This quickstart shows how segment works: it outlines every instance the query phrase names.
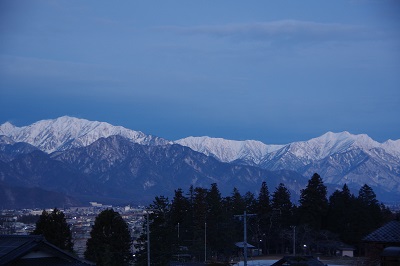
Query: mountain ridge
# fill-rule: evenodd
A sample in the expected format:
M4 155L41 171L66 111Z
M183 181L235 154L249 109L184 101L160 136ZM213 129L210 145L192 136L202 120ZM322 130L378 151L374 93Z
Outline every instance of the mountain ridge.
M202 137L189 137L174 141L167 140L156 136L147 135L142 132L128 129L103 122L93 121L64 116L56 119L42 120L25 127L17 127L8 122L0 125L0 160L7 163L11 161L19 154L25 154L37 149L49 154L52 159L60 158L69 152L78 153L80 148L88 151L97 145L93 155L106 157L97 159L96 164L103 162L102 167L109 168L113 159L115 164L128 159L124 156L133 156L130 151L124 150L132 144L136 144L155 148L133 149L140 153L148 149L153 151L152 156L161 160L162 156L172 156L167 150L157 147L178 145L175 155L177 160L193 160L179 154L178 150L184 154L191 153L185 149L177 149L181 146L228 164L255 167L270 171L291 171L296 172L303 176L309 177L315 172L320 173L324 181L331 186L339 188L345 183L350 186L357 187L367 184L380 191L398 197L400 192L400 140L388 140L381 143L374 140L365 134L354 135L346 131L337 133L329 132L309 140L296 142L280 145L266 144L260 141L252 140L239 141L220 138ZM196 177L196 169L199 165L182 162L181 167L191 166L190 174ZM157 163L151 159L140 159L135 157L136 163L153 164L157 168ZM104 139L108 142L126 143L120 147L113 146L109 143L101 147L101 143L105 144ZM125 178L131 178L133 173L121 168ZM84 163L84 160L89 160L89 153L74 163ZM141 184L150 188L155 181L150 181ZM218 177L214 175L208 182L219 181ZM71 164L65 169L74 168L77 172L76 165ZM211 169L213 163L204 157ZM118 140L113 136L119 136L126 140ZM164 171L172 171L174 167L170 168L164 168ZM161 174L157 173L158 177L153 178L161 178ZM230 183L237 182L231 178ZM246 186L245 182L240 182L241 185ZM110 174L106 178L113 178ZM138 170L141 165L136 165ZM174 176L169 174L169 179ZM90 168L85 170L91 172Z
M105 122L91 121L67 116L63 116L56 119L41 120L30 125L21 127L17 127L8 122L0 125L0 135L4 135L16 142L25 142L35 146L45 152L49 153L61 150L66 150L75 147L87 146L102 137L108 137L114 135L120 135L128 138L137 143L151 145L164 145L169 143L169 141L155 136L147 135L140 131L136 131L125 128L121 126L114 126Z
M176 144L160 145L151 146L134 143L122 136L111 136L106 138L101 138L87 146L56 152L49 154L39 150L16 156L9 162L0 162L0 175L7 184L20 187L42 188L71 196L82 201L88 199L99 201L101 200L125 202L148 203L156 196L163 195L172 197L175 189L179 188L187 189L191 186L209 187L213 183L218 183L221 193L228 194L236 187L254 192L260 188L262 182L266 181L270 187L276 187L280 182L284 182L295 198L297 193L306 183L307 179L297 173L290 171L279 171L275 172L251 166L230 164L221 162L214 158L195 151L187 147Z

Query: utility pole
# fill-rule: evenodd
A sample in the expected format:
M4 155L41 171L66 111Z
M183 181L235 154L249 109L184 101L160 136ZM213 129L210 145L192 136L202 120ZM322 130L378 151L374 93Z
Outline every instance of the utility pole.
M246 211L244 211L244 241L243 245L244 249L244 266L247 266L247 218Z
M245 210L243 215L235 215L235 217L243 217L244 225L244 237L243 246L244 252L243 250L244 258L244 266L247 266L247 216L256 216L256 214L247 214Z
M295 243L296 239L295 241L296 230L296 226L291 226L291 227L293 230L293 256L296 256L296 245Z
M149 223L149 214L148 210L146 210L147 218L147 256L148 266L150 266L150 240L149 225L150 221Z
M149 211L153 211L153 209L145 209L146 213L147 225L147 263L148 261L147 265L150 266L150 234L149 223L150 225L149 216Z
M204 262L206 262L207 250L206 242L207 236L207 223L205 223L205 233L204 240L205 238L204 243L204 248L205 246L204 251L205 249L204 254Z
M178 225L178 261L181 261L179 260L180 256L180 224L179 221L177 227Z

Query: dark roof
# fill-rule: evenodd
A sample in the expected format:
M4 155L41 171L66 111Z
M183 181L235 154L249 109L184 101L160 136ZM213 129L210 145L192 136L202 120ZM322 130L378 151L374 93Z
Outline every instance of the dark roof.
M74 265L94 265L93 263L77 258L74 255L62 250L46 241L43 236L31 235L0 235L0 265L8 265L12 262L12 265ZM51 256L36 258L22 258L26 255L37 251L41 251L53 255Z
M284 257L273 264L271 266L291 265L296 266L325 266L325 264L320 261L312 256L286 256Z
M246 242L236 242L235 245L240 248L244 248L244 243ZM247 244L247 248L252 249L256 247L248 243Z
M393 243L399 243L400 245L400 222L398 221L391 221L363 238L363 241L368 242Z

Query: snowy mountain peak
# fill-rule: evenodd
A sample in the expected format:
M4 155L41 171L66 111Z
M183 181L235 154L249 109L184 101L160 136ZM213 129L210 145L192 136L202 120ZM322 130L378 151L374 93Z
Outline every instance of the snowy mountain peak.
M328 132L319 137L311 139L307 141L297 142L291 144L291 150L294 155L301 157L307 157L311 160L321 159L331 154L343 152L347 150L355 148L359 148L364 150L368 150L374 148L379 147L381 144L373 140L367 135L363 134L358 135L354 135L346 131L337 133Z
M243 160L257 164L259 163L262 157L271 152L280 149L284 145L267 145L259 141L251 140L240 141L232 140L228 140L220 138L213 138L206 136L201 137L189 137L185 138L175 141L175 143L188 147L196 151L201 152L209 156L213 156L220 160L224 162L231 162L237 160Z
M169 143L167 140L145 134L139 131L130 130L120 126L114 126L108 123L76 118L67 116L63 116L56 119L42 120L25 127L16 127L6 123L0 126L1 130L1 134L6 136L17 142L26 142L37 147L43 151L50 153L59 150L65 150L69 148L87 146L100 138L105 138L114 135L119 135L127 138L134 142L147 145L163 145Z
M287 145L283 148L269 155L265 158L263 164L267 160L273 160L274 157L286 158L285 160L291 161L292 158L297 158L299 164L304 166L314 161L321 160L335 154L342 154L354 150L361 150L368 154L371 154L373 149L379 148L384 150L393 156L400 158L399 154L392 150L392 151L385 149L384 144L375 141L365 134L354 135L346 131L337 133L328 132L319 137L311 139L307 141L294 142Z
M9 122L5 122L4 124L0 125L0 135L6 135L6 132L12 132L16 127L12 124Z
M390 140L389 138L389 140L383 143L382 142L382 147L386 150L391 152L392 153L396 155L400 158L400 139L398 140Z
M309 140L290 143L286 145L267 145L259 141L251 140L242 141L228 140L220 138L202 137L190 137L174 141L178 144L189 147L194 150L216 158L224 162L232 162L238 160L242 160L257 165L264 162L274 157L289 156L288 158L294 156L302 161L304 165L316 160L320 160L334 154L341 153L355 149L359 149L369 153L369 151L375 148L381 148L386 150L390 154L400 158L400 141L388 141L382 144L375 141L365 134L354 135L346 131L337 133L328 132L318 137Z

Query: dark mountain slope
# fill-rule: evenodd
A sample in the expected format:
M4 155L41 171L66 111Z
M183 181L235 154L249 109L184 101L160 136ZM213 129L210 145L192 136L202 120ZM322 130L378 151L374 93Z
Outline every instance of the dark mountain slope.
M87 147L76 148L54 153L50 155L37 150L27 154L23 153L17 156L11 161L0 162L0 176L4 182L13 186L34 187L65 193L71 196L86 200L99 200L105 202L126 202L149 203L156 195L172 196L175 189L180 188L187 190L191 185L209 188L211 183L217 183L222 193L229 196L235 186L243 193L250 191L254 193L258 192L262 182L266 181L272 191L281 181L296 195L305 185L308 180L295 172L287 171L274 172L255 167L223 163L213 158L179 145L148 146L135 143L121 136L113 136L106 138L101 138Z

